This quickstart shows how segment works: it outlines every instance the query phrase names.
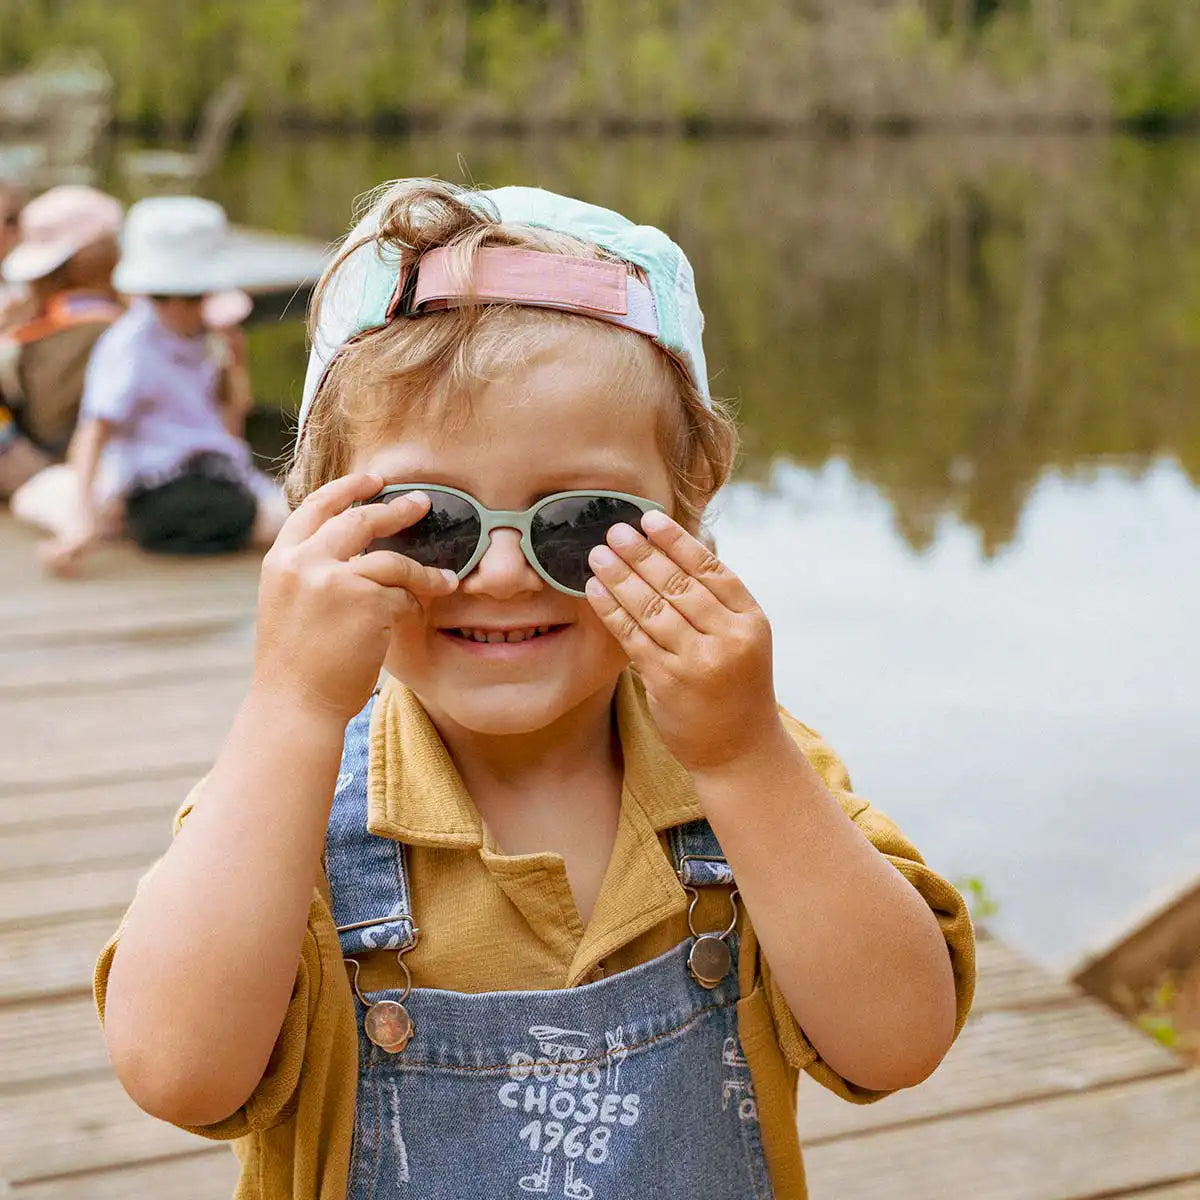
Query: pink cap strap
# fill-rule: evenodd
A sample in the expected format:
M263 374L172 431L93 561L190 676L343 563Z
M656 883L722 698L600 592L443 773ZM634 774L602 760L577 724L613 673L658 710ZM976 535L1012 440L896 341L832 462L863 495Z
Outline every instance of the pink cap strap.
M471 258L471 278L465 287L453 281L450 265L456 250L442 246L423 255L417 266L415 282L402 273L388 308L387 317L408 316L454 307L456 303L507 303L572 312L613 323L656 339L659 329L652 292L620 262L579 258L512 247L482 247Z

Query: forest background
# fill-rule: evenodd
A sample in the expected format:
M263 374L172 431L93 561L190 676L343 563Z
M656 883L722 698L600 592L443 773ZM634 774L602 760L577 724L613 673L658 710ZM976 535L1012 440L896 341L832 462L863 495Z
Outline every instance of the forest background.
M1200 410L1193 397L1200 366L1200 140L1131 135L1200 128L1200 0L739 0L337 0L0 0L0 75L35 64L54 51L86 50L112 78L119 131L100 182L127 200L120 148L188 134L207 101L234 75L248 82L246 127L203 188L239 222L329 242L344 232L351 198L385 178L416 173L490 184L525 180L590 198L670 230L691 252L708 316L709 359L719 391L736 400L743 430L742 478L768 480L781 459L815 470L838 456L888 499L896 530L912 550L928 550L950 514L975 530L987 558L1015 542L1026 503L1049 473L1085 478L1106 462L1139 476L1166 455L1195 487L1200 479ZM306 335L301 320L257 322L251 333L256 393L263 403L256 447L270 456L287 448L278 415L295 409ZM834 130L918 136L790 136Z
M704 131L726 128L901 128L939 125L1066 126L1120 124L1154 128L1200 119L1200 5L1194 0L737 0L384 0L12 0L4 0L0 34L0 74L27 66L52 47L86 46L98 52L117 82L116 117L127 126L179 129L193 119L217 86L234 72L252 78L251 119L316 126L421 127L425 126L622 128Z

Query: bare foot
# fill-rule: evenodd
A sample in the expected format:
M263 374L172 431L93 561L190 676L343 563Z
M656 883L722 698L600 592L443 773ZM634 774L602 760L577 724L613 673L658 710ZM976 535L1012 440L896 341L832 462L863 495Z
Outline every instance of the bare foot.
M38 544L37 553L41 566L46 573L61 578L74 578L80 576L83 558L87 548L87 544L60 538L52 538Z

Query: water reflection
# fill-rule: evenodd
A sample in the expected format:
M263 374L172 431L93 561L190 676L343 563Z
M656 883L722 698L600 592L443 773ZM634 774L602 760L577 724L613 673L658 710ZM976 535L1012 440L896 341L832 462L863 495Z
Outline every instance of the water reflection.
M1047 474L1027 498L1023 534L1011 551L991 562L982 559L968 530L948 520L921 557L907 552L891 531L887 501L855 479L842 461L816 472L780 468L770 491L736 484L720 498L716 532L722 555L745 579L773 621L778 691L784 704L826 734L848 763L857 788L900 822L932 864L951 875L980 875L999 902L997 930L1053 967L1066 967L1105 943L1129 917L1184 886L1200 864L1200 815L1197 810L1200 646L1195 624L1200 601L1200 501L1179 468L1160 464L1138 480L1105 468L1086 481Z
M215 190L238 219L330 239L344 228L350 196L392 174L427 173L494 184L531 181L586 196L670 229L693 256L709 321L709 358L719 390L740 402L747 446L743 477L762 478L777 457L814 468L837 456L888 499L896 529L914 551L928 548L940 518L951 514L975 530L987 556L1012 542L1026 497L1046 470L1086 475L1102 460L1137 475L1159 456L1174 456L1193 483L1200 481L1200 413L1191 388L1200 363L1200 145L1190 141L944 139L852 143L537 139L476 142L448 137L391 142L338 138L249 142L229 158ZM255 331L254 348L260 393L294 404L304 335L297 322Z

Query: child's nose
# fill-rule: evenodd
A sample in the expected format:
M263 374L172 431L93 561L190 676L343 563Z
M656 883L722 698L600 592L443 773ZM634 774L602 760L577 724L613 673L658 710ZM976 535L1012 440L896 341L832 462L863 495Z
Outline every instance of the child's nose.
M461 589L468 594L486 594L498 599L507 599L526 592L536 591L545 586L541 578L526 559L521 547L521 536L518 530L496 529L491 533L488 547L476 566L460 585Z

